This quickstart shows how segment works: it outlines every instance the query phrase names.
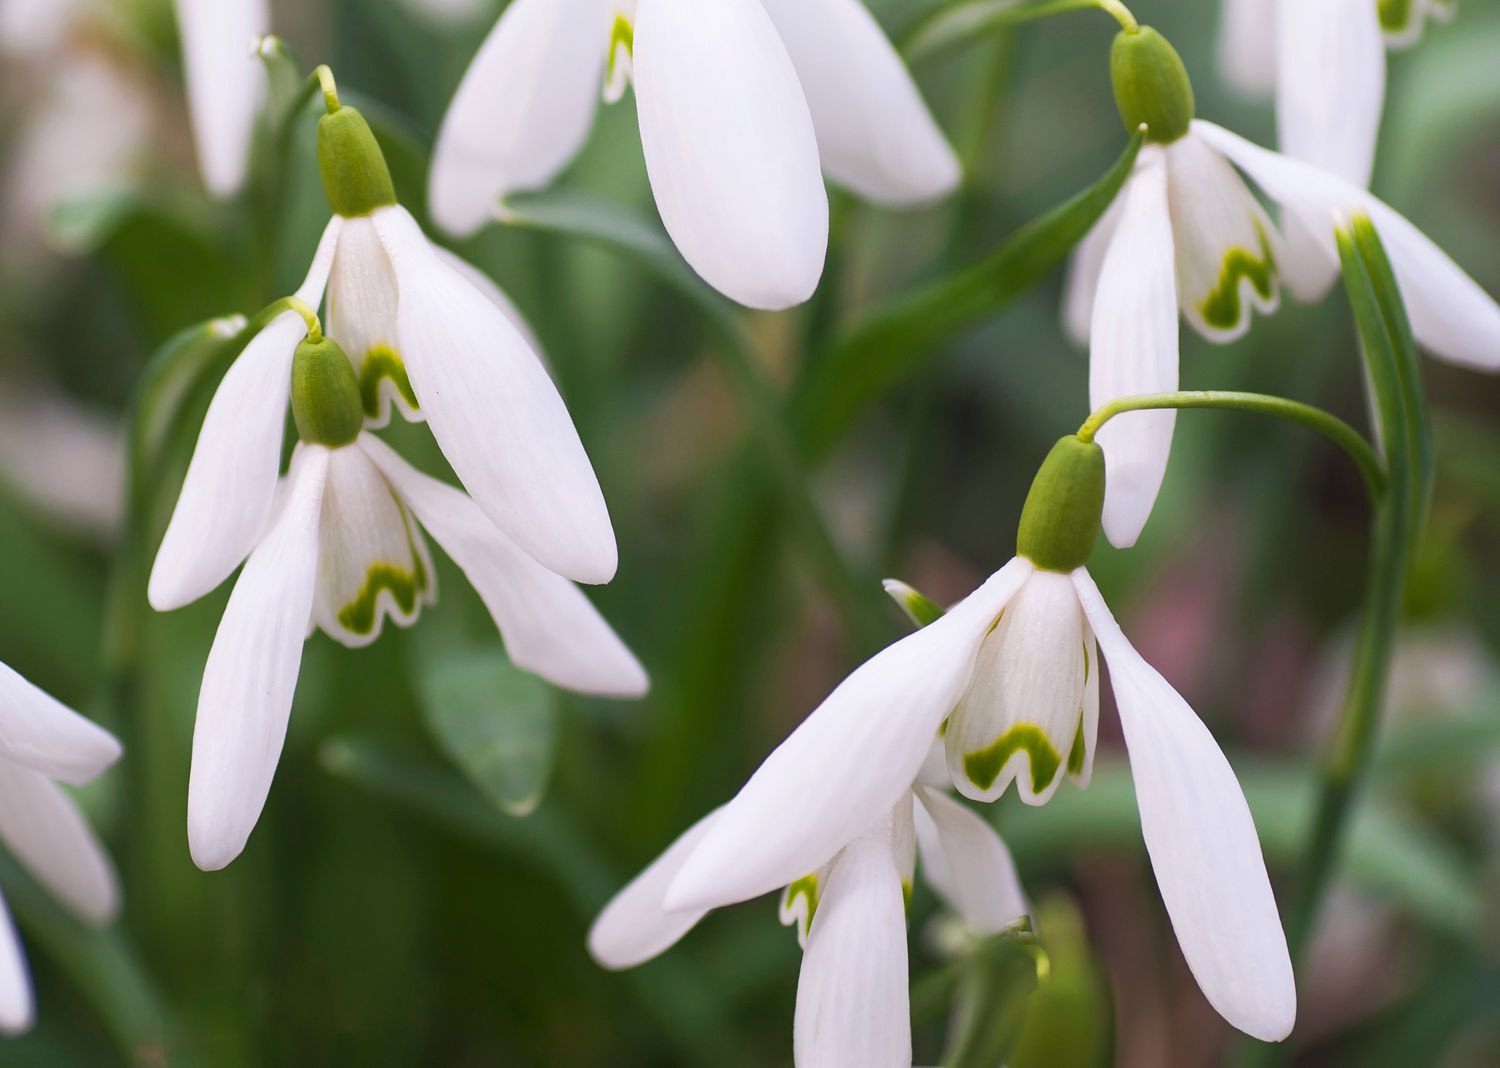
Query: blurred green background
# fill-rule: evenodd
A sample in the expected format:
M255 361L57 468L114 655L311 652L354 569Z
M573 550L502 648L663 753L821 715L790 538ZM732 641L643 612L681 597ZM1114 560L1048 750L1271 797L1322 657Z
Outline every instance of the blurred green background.
M136 584L155 548L208 396L190 397L140 531L120 532L120 427L150 356L179 331L217 315L250 314L298 284L328 211L316 182L310 111L295 127L287 155L262 145L253 194L231 205L208 200L192 167L171 5L163 0L112 0L82 18L58 56L0 67L0 193L5 199L0 285L0 659L121 734L128 758L84 798L120 864L128 905L116 931L81 931L1 857L0 877L28 943L42 1014L34 1034L0 1046L0 1063L23 1065L789 1065L798 948L768 899L713 915L670 954L629 974L605 974L585 954L584 931L608 896L700 815L732 794L774 744L868 651L907 629L877 581L895 574L942 602L958 598L1010 557L1023 494L1048 446L1086 416L1086 361L1059 329L1060 270L1017 299L958 324L862 410L807 478L848 567L842 583L806 544L805 527L765 486L751 412L732 372L723 325L698 302L618 249L537 228L495 227L459 249L509 291L537 331L602 480L621 544L620 577L593 598L653 673L654 692L635 705L495 687L483 727L535 754L520 773L551 780L537 809L520 818L495 802L518 789L452 739L451 695L488 687L499 644L477 598L443 560L440 604L415 628L353 653L318 635L307 646L286 755L251 847L226 873L200 874L185 846L187 760L198 681L229 588L170 617L152 616ZM1386 742L1302 991L1292 1061L1309 1065L1491 1065L1500 1062L1500 958L1493 901L1500 848L1500 573L1500 382L1427 362L1440 459L1434 521L1412 591ZM1357 473L1342 456L1297 429L1236 414L1186 413L1154 521L1134 552L1098 548L1091 565L1133 639L1213 727L1243 776L1279 889L1300 852L1341 654L1363 587L1368 518ZM1103 176L1126 145L1108 88L1109 18L1086 12L983 38L913 68L969 169L962 195L930 211L890 214L836 194L829 268L815 300L792 313L742 316L758 367L787 397L852 330L909 291L983 259L1024 224ZM1015 1066L1231 1064L1243 1047L1199 995L1172 941L1140 844L1117 728L1108 710L1096 784L1031 811L1009 796L994 809L1035 901L1053 978L1035 995ZM1375 190L1432 235L1493 294L1500 284L1500 9L1474 1L1412 51L1395 55ZM327 61L386 144L402 201L422 217L427 149L449 96L501 5L478 0L441 19L421 0L292 0L274 3L274 28L307 67ZM1337 292L1318 308L1293 304L1223 349L1183 331L1183 387L1264 390L1319 403L1364 425L1358 353L1347 307ZM1142 0L1133 9L1177 44L1194 76L1200 114L1269 143L1270 107L1233 98L1216 73L1216 3ZM34 134L66 66L107 68L116 90L87 96L75 135L95 143L138 122L142 133L108 181L70 193L68 157ZM586 152L560 182L656 226L629 98L603 112ZM930 893L920 889L911 914L917 1064L941 1055L954 976ZM871 5L895 38L933 3L886 0ZM438 462L420 427L388 435L424 462Z

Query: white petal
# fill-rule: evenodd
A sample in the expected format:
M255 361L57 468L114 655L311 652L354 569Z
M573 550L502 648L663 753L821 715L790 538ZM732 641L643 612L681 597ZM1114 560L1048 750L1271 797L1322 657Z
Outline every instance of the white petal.
M1192 131L1216 146L1311 232L1329 263L1338 264L1334 227L1357 212L1365 211L1373 221L1385 245L1405 301L1416 340L1432 354L1452 362L1482 370L1500 369L1500 305L1425 235L1393 209L1355 185L1311 165L1265 150L1211 123L1196 120Z
M456 237L471 234L493 217L499 197L548 185L584 145L598 105L608 44L607 3L603 0L517 0L509 5L471 63L448 108L435 144L428 196L434 222Z
M393 265L370 218L348 219L340 236L328 286L327 332L348 354L358 378L368 426L378 428L388 424L393 406L410 422L424 419L410 383L398 337L398 287Z
M1187 963L1209 1002L1234 1026L1263 1041L1280 1041L1291 1031L1296 1015L1296 992L1291 962L1252 816L1232 769L1208 729L1176 691L1130 645L1085 569L1073 573L1079 595L1109 667L1130 761L1143 835L1164 903Z
M1093 409L1122 396L1176 390L1178 381L1178 325L1173 236L1168 203L1166 169L1162 155L1147 145L1125 192L1127 201L1101 271L1091 325L1090 402ZM1167 467L1176 415L1169 410L1125 414L1110 421L1096 437L1106 455L1107 487L1102 525L1111 543L1122 549L1134 544L1151 513Z
M0 839L49 891L84 920L102 924L116 916L120 901L114 867L73 801L58 785L41 773L0 761Z
M24 952L13 920L4 902L0 898L0 1032L10 1036L18 1035L30 1030L35 1021L35 999Z
M922 98L902 60L861 0L762 0L796 69L812 118L824 173L833 181L868 199L897 207L932 202L954 191L961 178L960 163Z
M228 196L238 191L245 179L256 117L264 92L264 71L254 52L254 41L269 32L270 20L266 0L175 0L182 41L190 116L204 182L215 195Z
M754 308L781 309L807 301L822 275L828 235L828 209L813 124L791 59L759 0L641 0L635 29L634 70L639 123L648 172L662 222L687 261L707 282L737 302Z
M482 598L500 630L510 657L517 665L563 687L585 693L624 697L641 696L650 686L642 666L574 583L544 568L514 545L467 496L454 488L418 472L381 441L368 434L361 438L362 448L379 467L420 522L461 569Z
M384 476L361 447L346 447L330 451L319 528L319 563L313 620L326 634L350 648L366 647L378 638L388 617L398 627L408 627L417 621L423 605L435 602L434 574L429 559L420 547L421 537Z
M1223 344L1236 339L1248 331L1253 309L1267 315L1275 311L1280 299L1273 244L1275 229L1236 171L1221 154L1200 139L1189 135L1165 147L1168 170L1168 197L1175 250L1178 297L1182 313L1203 336Z
M374 220L396 270L400 290L399 327L400 348L414 390L434 436L458 477L492 521L541 565L577 581L602 584L614 576L618 560L615 539L602 492L570 416L550 377L510 321L483 295L439 260L409 214L398 207L376 212Z
M444 263L463 277L503 313L530 347L545 364L546 360L540 340L534 329L516 304L489 275L451 251L440 246L434 246L434 250Z
M794 1057L798 1068L910 1068L912 1058L909 999L905 903L888 825L883 825L851 842L832 865L813 921L799 977L794 1028Z
M1385 47L1376 4L1368 0L1279 0L1279 26L1276 106L1281 151L1334 172L1360 186L1369 185L1385 94Z
M57 701L4 664L0 664L0 756L53 778L76 784L86 783L117 761L122 753L120 743L108 732Z
M329 452L320 446L303 446L294 457L289 494L265 540L252 553L232 592L206 665L198 705L189 788L188 824L190 848L195 863L205 871L222 869L240 854L263 809L281 752L312 609L318 558L318 527Z
M223 582L247 555L262 532L274 500L290 386L290 373L295 348L307 334L304 321L295 311L287 311L276 318L249 343L226 374L210 404L180 496L155 561L148 588L148 600L157 611L173 610L200 598Z
M336 256L345 221L342 216L334 215L326 225L317 246L307 274L302 284L293 296L315 310L322 302Z
M1095 299L1100 275L1106 254L1113 240L1127 197L1119 194L1070 256L1063 296L1063 325L1069 337L1081 347L1087 347Z
M998 933L1031 912L1011 855L996 830L971 809L939 791L920 786L914 791L919 803L913 809L923 876L949 907L959 914L972 932L982 936Z
M663 904L667 889L688 856L707 831L720 810L716 810L699 820L611 900L592 925L588 937L589 952L600 965L613 970L629 968L654 958L674 945L703 918L707 910L667 911Z
M1276 67L1276 0L1224 0L1221 16L1219 39L1219 63L1225 79L1231 87L1243 94L1254 97L1269 97L1274 90Z
M1068 775L1079 788L1086 788L1091 781L1097 742L1100 702L1100 679L1102 668L1099 660L1096 640L1085 619L1085 657L1086 679L1084 688L1082 737L1083 755L1082 766L1076 769L1070 765Z
M952 713L944 736L950 776L960 792L976 800L993 801L1000 797L1014 780L1024 802L1035 806L1049 801L1075 758L1082 759L1081 738L1087 671L1084 621L1071 582L1065 573L1038 570L1026 580L982 643L969 686Z
M967 686L981 639L1034 568L1024 560L1014 559L940 620L892 645L858 668L770 755L728 807L672 886L668 907L712 907L760 896L820 868L832 855L869 827L870 813L889 811L907 792L923 764L934 735Z

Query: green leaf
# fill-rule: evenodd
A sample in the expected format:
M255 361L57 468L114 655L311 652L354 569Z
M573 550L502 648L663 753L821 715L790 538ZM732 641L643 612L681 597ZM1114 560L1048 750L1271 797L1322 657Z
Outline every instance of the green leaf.
M1343 857L1343 875L1357 886L1406 910L1434 928L1463 936L1474 935L1482 911L1478 880L1462 859L1426 826L1404 811L1390 797L1371 787L1353 818ZM1081 852L1099 848L1142 848L1132 780L1126 765L1098 766L1087 790L1064 790L1043 808L1027 809L1025 818L1004 822L1005 837L1024 865L1045 866L1066 863ZM1269 865L1291 868L1300 861L1315 815L1317 778L1310 770L1282 765L1239 769L1239 779L1253 813Z
M1096 0L955 0L920 17L900 39L900 49L909 62L915 62L957 45L976 42L984 36L1030 21L1068 12L1096 8Z
M1029 925L1024 922L984 941L960 967L950 1044L942 1062L945 1068L1002 1068L1020 1038L1031 998L1046 978L1051 964Z
M553 768L557 733L556 695L546 683L512 664L497 645L429 655L423 659L417 683L425 720L433 739L473 785L502 810L516 817L530 814L541 801Z
M921 287L868 317L816 365L795 398L792 415L807 455L817 458L831 447L865 407L885 393L924 370L938 348L958 334L986 320L1029 289L1062 262L1113 202L1131 171L1143 139L1136 134L1111 170L1091 187L1023 228L990 257L956 274Z

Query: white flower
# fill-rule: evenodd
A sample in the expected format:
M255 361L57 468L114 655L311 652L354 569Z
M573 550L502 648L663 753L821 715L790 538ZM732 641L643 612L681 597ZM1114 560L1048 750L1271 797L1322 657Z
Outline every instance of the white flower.
M71 798L54 780L77 785L91 780L119 759L121 748L112 735L56 701L4 665L0 665L0 839L33 876L72 912L88 923L101 925L112 920L120 908L117 881L112 864ZM35 1018L34 998L24 954L11 919L0 900L0 1033L16 1034L29 1029Z
M1093 755L1092 681L1094 641L1108 663L1132 767L1143 834L1169 916L1189 967L1212 1005L1233 1025L1261 1039L1278 1040L1290 1032L1295 1014L1294 976L1252 817L1233 771L1200 718L1126 640L1085 568L1059 575L1018 556L941 619L884 650L849 677L765 762L697 843L666 892L667 908L706 908L759 895L814 867L859 831L869 812L889 809L908 788L942 722L963 738L959 788L971 796L989 797L997 785L1018 777L1023 800L1042 802L1066 772L1086 782Z
M1030 912L1008 851L994 830L974 813L942 792L940 755L882 817L782 891L780 911L782 923L795 926L804 953L798 985L794 1029L795 1064L800 1068L826 1068L855 1064L872 1068L910 1068L912 1058L908 982L906 910L919 853L923 872L944 903L957 912L972 933L982 936L999 932ZM588 948L601 964L614 969L636 966L668 949L705 915L705 910L668 911L664 903L669 886L724 810L720 809L693 826L610 903L591 928Z
M495 215L500 197L549 185L578 152L589 134L601 87L612 101L633 81L645 161L662 221L687 262L712 285L742 304L776 310L809 298L821 275L827 240L827 200L820 173L870 199L896 206L932 201L954 189L959 165L894 49L859 0L518 0L509 6L478 53L454 98L437 139L431 176L431 208L441 227L455 234L469 234Z
M255 54L255 42L270 31L270 16L266 0L175 0L186 74L189 111L201 171L207 188L216 196L227 197L239 191L246 176L256 117L265 93L265 78L261 62Z
M1275 95L1280 147L1286 154L1323 167L1359 185L1369 185L1386 85L1385 49L1413 44L1420 36L1426 19L1450 17L1453 6L1446 0L1411 0L1405 3L1388 3L1377 0L1226 0L1221 24L1220 61L1229 83L1247 95Z
M296 448L275 509L235 585L206 666L199 700L189 797L189 837L193 858L205 871L224 867L240 853L263 808L283 744L304 642L313 626L350 648L367 645L378 637L386 618L408 627L435 597L434 572L423 535L424 529L458 565L486 603L514 663L563 687L600 695L637 696L648 687L642 667L572 582L546 569L517 547L465 494L415 470L372 434L361 431L351 443L334 447L304 442ZM184 491L184 508L204 487L190 484Z

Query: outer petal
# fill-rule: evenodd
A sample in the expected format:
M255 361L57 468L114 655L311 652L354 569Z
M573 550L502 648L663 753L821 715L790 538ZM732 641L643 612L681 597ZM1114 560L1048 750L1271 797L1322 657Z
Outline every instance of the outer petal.
M1095 409L1120 396L1176 390L1178 381L1178 321L1172 224L1169 213L1166 170L1162 155L1147 146L1126 191L1127 202L1101 270L1091 326L1090 403ZM1111 543L1120 548L1132 547L1150 515L1165 474L1175 423L1175 411L1131 413L1111 420L1097 436L1106 456L1107 488L1102 524Z
M15 1036L30 1030L35 1021L35 1005L33 989L23 950L18 933L4 901L0 898L0 1033Z
M254 40L270 31L270 20L266 0L176 0L187 78L189 108L199 160L205 183L213 194L226 197L238 191L245 178L256 116L264 93L264 75L258 58L254 54Z
M581 582L606 583L617 569L617 548L602 492L567 409L547 373L510 321L490 301L436 257L413 219L401 208L390 208L374 216L383 243L395 267L400 293L398 328L401 352L414 390L435 437L456 474L488 516L527 553L549 569Z
M1368 0L1278 0L1277 119L1281 149L1293 157L1313 163L1364 187L1370 183L1385 92L1385 47L1376 4Z
M909 999L905 903L888 820L845 847L832 866L812 924L799 978L794 1028L794 1052L797 1068L909 1068L912 1058Z
M1276 0L1224 0L1221 17L1219 39L1219 64L1226 82L1240 93L1255 97L1270 97L1275 87L1276 65Z
M1018 557L942 618L883 650L847 678L802 725L770 755L727 808L674 883L667 900L670 908L713 907L761 895L815 871L869 826L870 812L889 812L910 787L928 754L933 736L968 684L981 640L1034 568Z
M974 811L941 792L919 785L915 790L914 817L923 875L946 904L961 916L970 930L981 936L997 933L1030 913L1030 906L1020 883L1012 857L999 834Z
M0 664L0 756L53 778L76 784L87 782L117 761L122 753L120 744L110 733L81 716L35 686L7 666Z
M171 610L195 601L222 583L247 555L262 532L274 501L290 387L291 366L296 346L306 335L306 324L296 312L289 310L276 318L249 343L224 377L209 407L180 496L155 561L148 587L148 600L157 611Z
M1439 358L1481 370L1500 369L1500 305L1425 235L1390 207L1357 186L1317 168L1264 149L1213 124L1197 120L1192 131L1215 145L1314 235L1327 262L1338 263L1334 231L1337 222L1360 210L1368 213L1384 241L1405 300L1417 341Z
M1088 345L1095 298L1104 259L1113 240L1127 196L1117 196L1072 254L1069 261L1063 296L1063 325L1069 337L1082 348Z
M892 206L921 205L952 193L961 179L960 164L895 49L861 0L762 0L795 67L811 113L824 174L862 196Z
M634 72L640 129L649 176L662 222L687 261L705 280L732 299L754 308L781 309L807 301L822 275L828 235L828 209L812 120L791 59L760 0L641 0L635 29Z
M423 525L465 573L485 603L500 630L513 662L559 685L579 692L630 698L644 694L650 686L643 667L575 584L543 567L520 550L462 492L417 471L380 440L366 434L360 444Z
M706 910L667 911L664 906L666 891L687 857L706 833L720 810L715 810L697 822L611 900L595 921L588 934L588 947L591 954L602 966L614 970L633 967L657 956L674 945L706 915Z
M546 359L540 339L524 314L504 290L483 271L449 250L440 246L433 246L440 260L464 278L503 313L545 365Z
M193 860L205 871L222 869L240 854L264 806L283 745L303 647L311 616L318 559L318 526L328 462L327 449L307 445L295 456L287 500L266 538L251 555L233 591L208 658L199 699L189 786L188 831Z
M598 104L608 44L607 0L517 0L509 5L471 63L447 110L435 146L429 185L430 210L435 223L456 237L471 234L492 218L500 196L547 186L585 143Z
M1109 667L1131 764L1143 834L1164 903L1188 965L1208 1000L1234 1026L1263 1041L1280 1041L1291 1031L1296 1015L1296 992L1291 962L1252 816L1230 765L1206 727L1183 699L1129 644L1085 569L1073 573L1079 595Z
M119 908L119 893L114 869L104 850L72 800L59 786L42 774L0 760L0 838L44 886L82 918L96 924L113 919Z

